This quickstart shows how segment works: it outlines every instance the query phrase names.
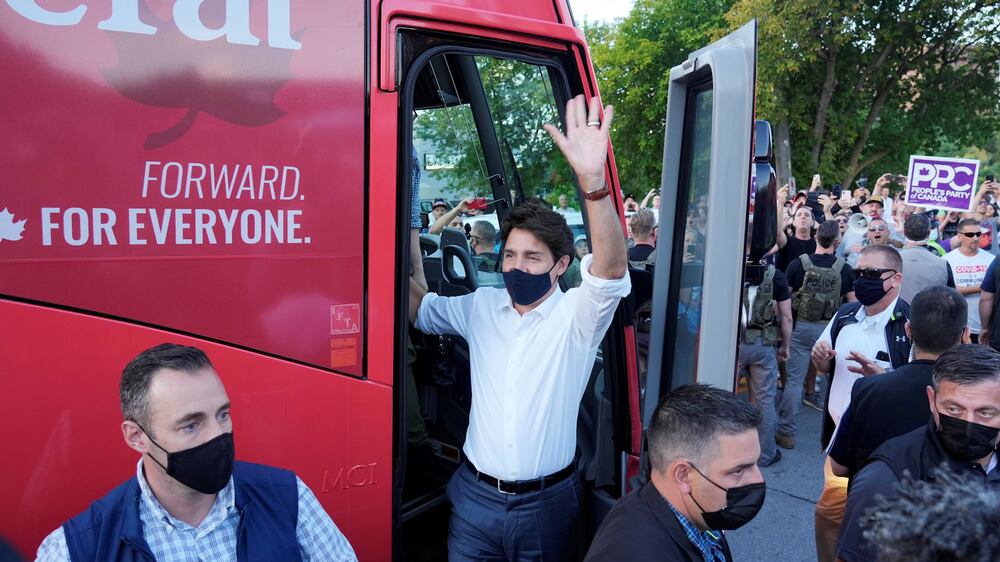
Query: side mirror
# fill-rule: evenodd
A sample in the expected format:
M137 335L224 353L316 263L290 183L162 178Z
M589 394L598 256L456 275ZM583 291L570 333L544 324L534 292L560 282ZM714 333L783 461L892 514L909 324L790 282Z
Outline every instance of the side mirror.
M759 263L776 242L778 221L776 205L777 179L773 165L772 132L770 124L766 121L756 120L754 127L754 160L751 180L755 187L751 190L753 198L753 223L750 236L748 263L753 264Z

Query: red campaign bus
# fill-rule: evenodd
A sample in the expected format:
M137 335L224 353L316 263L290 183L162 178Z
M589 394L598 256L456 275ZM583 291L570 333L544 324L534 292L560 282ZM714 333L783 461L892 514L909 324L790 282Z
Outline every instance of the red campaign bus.
M577 190L564 160L539 127L560 121L565 101L578 94L599 95L588 49L566 1L504 0L363 1L7 0L0 6L0 141L0 389L5 459L0 466L0 535L29 557L48 533L133 473L135 456L121 441L118 383L122 366L140 351L165 341L199 346L210 355L232 398L238 458L292 469L309 485L364 561L443 556L449 511L442 488L460 461L470 402L469 350L461 339L412 333L406 320L412 212L429 211L434 198L483 197L498 203L476 218L498 224L519 199ZM579 412L578 463L587 485L587 538L639 471L643 423L663 388L698 379L732 389L748 178L752 152L755 27L751 25L695 54L671 71L657 273L633 307L622 304L605 339ZM422 264L432 291L456 295L501 282L499 273L471 254L462 229L419 236ZM433 445L434 457L408 458L408 437L421 427ZM586 216L567 216L573 230L586 236ZM606 175L614 189L620 184L610 155ZM711 348L701 331L733 344Z

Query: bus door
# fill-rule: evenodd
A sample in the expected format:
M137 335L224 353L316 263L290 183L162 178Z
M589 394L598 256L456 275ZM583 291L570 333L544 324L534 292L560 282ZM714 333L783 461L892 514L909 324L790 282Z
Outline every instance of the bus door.
M768 174L770 150L754 155L754 114L756 58L756 21L751 21L730 35L689 55L688 59L670 71L661 192L662 196L654 282L648 377L643 399L643 423L644 431L661 396L676 386L696 382L734 390L736 381L735 374L751 178L750 170L760 168L762 175L754 180L761 203L754 206L761 218L754 221L762 230L768 223L767 214L774 215L773 172ZM758 259L763 256L764 239L753 244ZM771 146L762 125L760 147Z
M447 482L460 465L471 403L472 376L468 344L459 336L427 336L410 328L406 316L411 267L408 246L413 211L419 212L423 228L419 240L423 269L430 291L449 296L466 294L480 287L504 287L498 257L502 254L500 230L505 215L518 203L536 196L552 202L561 194L568 197L571 209L564 214L581 251L574 264L589 251L586 218L575 177L561 153L541 127L546 123L562 123L565 101L578 94L596 95L591 68L579 29L563 24L538 24L539 35L516 38L506 31L493 33L476 28L445 34L415 22L394 34L397 76L391 87L398 89L400 134L397 156L397 284L396 443L394 514L396 555L444 556L450 507L444 495ZM589 537L623 490L623 459L636 451L630 437L638 432L638 392L634 353L628 356L632 328L626 316L619 312L602 345L579 410L577 463L586 483ZM435 226L435 206L447 212L467 198L478 199L466 217ZM579 273L566 275L561 281L565 291L580 283ZM609 157L608 184L617 187L617 178ZM411 207L413 190L419 202Z

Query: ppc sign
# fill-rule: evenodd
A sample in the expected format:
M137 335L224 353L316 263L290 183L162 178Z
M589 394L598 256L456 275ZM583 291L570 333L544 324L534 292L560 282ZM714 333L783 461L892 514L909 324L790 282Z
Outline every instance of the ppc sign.
M912 155L910 160L906 204L959 211L970 211L975 193L979 163L979 160Z

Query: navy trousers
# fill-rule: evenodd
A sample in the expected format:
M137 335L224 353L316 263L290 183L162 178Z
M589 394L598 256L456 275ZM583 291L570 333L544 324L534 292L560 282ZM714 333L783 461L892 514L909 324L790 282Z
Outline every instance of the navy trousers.
M582 485L576 472L563 480L539 491L513 495L504 494L495 487L479 481L468 466L462 465L452 477L447 488L447 496L452 505L448 542L449 562L474 561L570 561L579 540L582 499Z

